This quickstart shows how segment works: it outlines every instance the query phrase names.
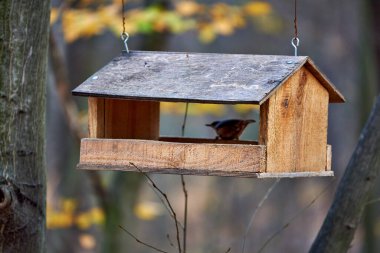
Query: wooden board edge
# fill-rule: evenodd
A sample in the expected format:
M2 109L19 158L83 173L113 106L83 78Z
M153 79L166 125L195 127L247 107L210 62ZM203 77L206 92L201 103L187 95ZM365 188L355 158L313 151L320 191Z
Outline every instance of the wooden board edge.
M269 179L272 178L293 178L316 177L330 177L334 176L334 171L308 172L281 173L265 173L247 172L233 171L225 172L227 171L207 170L197 170L175 169L169 168L163 169L139 168L142 172L146 173L169 174L187 175L200 176L217 176L230 177L253 178ZM111 170L116 171L135 172L139 173L141 172L131 165L132 166L106 166L90 164L81 164L81 163L77 165L77 169L82 170L96 170L100 171ZM104 169L105 166L108 169Z
M131 166L106 165L84 164L80 163L77 165L77 169L82 170L88 170L107 171L111 170L114 171L135 172L139 173L144 172L144 173L165 174L185 175L202 176L212 176L235 177L240 177L244 178L248 177L256 178L258 173L254 172L231 171L213 170L201 170L189 169L167 168L160 168L156 169L148 168L138 168L142 171L137 170L135 167Z
M313 61L309 58L308 58L305 64L304 64L307 69L314 75L327 90L329 93L329 102L332 103L345 103L346 101L345 97L340 92L335 86L319 69Z
M294 178L313 177L329 177L334 176L334 172L332 171L322 171L318 172L301 172L281 173L256 173L256 177L259 178Z
M332 169L332 147L331 145L327 145L326 160L326 171L331 171Z

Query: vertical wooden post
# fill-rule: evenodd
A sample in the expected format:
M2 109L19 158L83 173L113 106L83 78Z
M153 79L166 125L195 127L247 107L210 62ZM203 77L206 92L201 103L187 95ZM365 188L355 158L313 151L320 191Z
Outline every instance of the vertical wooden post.
M104 128L105 120L105 98L89 97L88 100L88 126L89 138L104 138L105 134Z
M327 160L327 121L329 96L327 91L307 69L303 67L291 77L261 106L260 113L260 130L259 145L267 145L267 172L285 172L322 171L326 170Z
M158 140L159 136L159 121L160 117L159 112L159 102L153 101L140 101L116 99L93 98L89 98L89 134L90 138L130 139L137 139Z

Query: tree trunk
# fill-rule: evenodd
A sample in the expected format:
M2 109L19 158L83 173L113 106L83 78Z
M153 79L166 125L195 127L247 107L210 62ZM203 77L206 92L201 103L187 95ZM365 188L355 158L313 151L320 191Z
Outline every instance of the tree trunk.
M0 5L0 252L45 252L45 142L45 90L48 44L50 0L1 0Z
M360 222L361 216L370 196L377 177L380 171L380 96L379 96L370 116L361 134L359 142L352 156L337 190L334 200L320 231L311 248L310 252L314 253L321 252L325 253L329 252L333 253L346 252L348 251L356 229Z

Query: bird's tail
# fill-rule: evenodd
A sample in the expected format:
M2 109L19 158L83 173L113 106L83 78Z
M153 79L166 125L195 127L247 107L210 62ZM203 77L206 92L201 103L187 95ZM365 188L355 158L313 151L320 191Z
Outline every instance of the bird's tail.
M254 119L249 119L247 120L243 120L248 124L256 122Z

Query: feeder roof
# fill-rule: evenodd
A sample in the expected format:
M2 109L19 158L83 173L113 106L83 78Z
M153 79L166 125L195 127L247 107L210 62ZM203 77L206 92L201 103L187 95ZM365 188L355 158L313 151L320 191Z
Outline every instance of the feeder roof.
M217 103L230 104L261 104L272 95L274 91L282 85L293 74L303 66L307 68L329 92L329 101L333 103L344 102L344 98L331 82L319 71L310 58L303 56L288 56L224 54L182 53L137 51L132 51L128 54L124 52L122 56L117 57L104 67L94 74L83 83L73 90L73 94L83 96L118 98L125 99L182 102Z

